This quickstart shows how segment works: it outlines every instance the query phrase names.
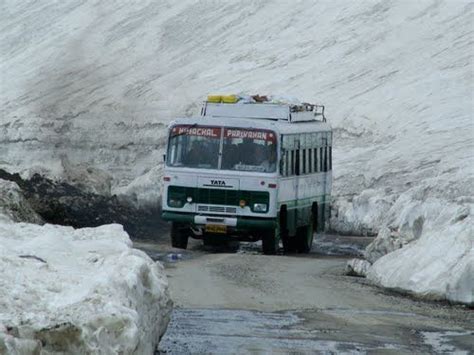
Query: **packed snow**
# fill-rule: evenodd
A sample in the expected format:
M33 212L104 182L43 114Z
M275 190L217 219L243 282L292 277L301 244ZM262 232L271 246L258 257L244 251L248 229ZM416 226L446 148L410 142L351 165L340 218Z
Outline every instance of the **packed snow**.
M0 222L0 353L23 354L78 353L153 354L169 322L172 305L168 292L168 285L161 264L153 262L145 253L132 248L132 243L120 225L106 225L95 228L74 229L70 227L47 225L42 226L24 223Z
M324 104L335 134L333 173L335 201L331 226L335 232L379 235L367 251L368 260L375 263L369 272L371 279L382 285L425 295L456 300L469 300L469 280L458 273L448 276L453 264L472 266L472 231L470 227L474 181L474 132L472 94L474 90L472 29L474 5L470 0L451 1L279 2L260 2L248 1L215 3L186 0L176 3L145 1L130 3L85 2L24 3L11 0L3 3L0 18L4 28L0 34L2 85L0 92L0 166L13 171L23 171L39 165L58 175L64 174L61 159L103 170L112 176L111 191L144 205L157 204L167 124L173 117L198 113L201 101L207 93L251 93L295 96L304 101ZM436 263L429 254L449 241L455 245ZM407 258L397 277L392 274L399 265L391 254ZM463 219L452 221L458 210L469 211ZM422 269L429 273L425 282L419 281Z

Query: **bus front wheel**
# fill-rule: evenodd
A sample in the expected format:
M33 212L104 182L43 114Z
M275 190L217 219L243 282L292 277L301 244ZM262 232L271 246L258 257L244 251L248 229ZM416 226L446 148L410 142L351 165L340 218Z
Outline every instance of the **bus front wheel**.
M172 222L171 233L170 232L171 238L171 243L172 247L176 248L185 249L187 248L189 234L188 236L187 229L188 228L183 228L183 226L177 222Z

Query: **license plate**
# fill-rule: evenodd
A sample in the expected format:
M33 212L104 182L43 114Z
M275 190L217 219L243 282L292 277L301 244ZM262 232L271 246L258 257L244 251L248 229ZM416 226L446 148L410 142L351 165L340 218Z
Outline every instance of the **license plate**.
M205 231L211 233L227 234L227 226L225 225L219 225L209 224L205 226Z

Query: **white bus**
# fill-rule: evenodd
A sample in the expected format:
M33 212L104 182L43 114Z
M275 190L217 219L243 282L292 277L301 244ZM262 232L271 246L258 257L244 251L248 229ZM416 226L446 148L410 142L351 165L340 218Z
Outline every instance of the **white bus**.
M205 101L200 117L180 118L170 123L163 181L162 218L172 222L171 241L173 247L186 249L189 237L206 240L233 239L251 241L262 240L263 254L276 254L281 240L285 252L295 252L308 253L311 249L314 231L322 231L329 215L332 178L332 131L325 118L323 106L305 104L299 105L267 102L245 103L224 103L213 95L212 100Z

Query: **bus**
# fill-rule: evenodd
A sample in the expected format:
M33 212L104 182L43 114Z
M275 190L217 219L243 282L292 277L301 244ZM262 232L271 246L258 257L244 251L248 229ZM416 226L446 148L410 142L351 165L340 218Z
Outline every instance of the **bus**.
M296 104L270 100L258 95L258 100L244 100L234 97L213 95L204 102L200 116L176 119L168 126L168 138L163 179L162 208L162 219L171 222L171 243L173 247L186 249L190 237L205 241L220 240L261 241L263 254L277 254L281 242L285 253L295 252L310 253L314 232L322 231L329 216L332 181L332 131L324 115L324 105Z

